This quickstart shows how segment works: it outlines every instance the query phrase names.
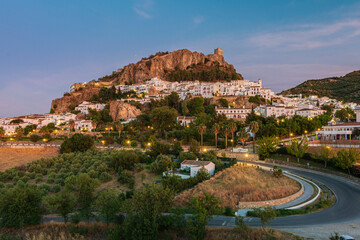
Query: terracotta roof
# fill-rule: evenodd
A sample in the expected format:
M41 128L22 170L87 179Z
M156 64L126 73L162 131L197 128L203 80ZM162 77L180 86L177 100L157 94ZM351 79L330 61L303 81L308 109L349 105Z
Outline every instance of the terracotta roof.
M209 161L205 161L189 160L184 160L181 164L193 165L204 166L208 165L209 164L213 162Z

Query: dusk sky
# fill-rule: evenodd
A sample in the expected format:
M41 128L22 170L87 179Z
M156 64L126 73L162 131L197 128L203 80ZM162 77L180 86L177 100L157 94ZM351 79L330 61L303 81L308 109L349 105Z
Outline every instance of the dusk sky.
M341 76L351 71L360 69L360 1L339 1L332 0L224 1L209 0L199 1L172 1L160 0L118 1L64 0L60 1L22 0L0 0L0 117L49 112L51 100L62 96L73 83L89 81L104 76L121 67L158 51L172 51L185 48L207 54L212 53L214 48L223 48L225 60L234 65L238 72L246 79L252 80L263 79L264 86L272 89L276 92L292 87L306 80L334 76Z

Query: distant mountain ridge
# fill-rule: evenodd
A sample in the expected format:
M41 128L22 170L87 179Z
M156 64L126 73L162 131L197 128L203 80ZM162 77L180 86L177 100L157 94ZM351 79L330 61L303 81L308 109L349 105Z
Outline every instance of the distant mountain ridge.
M342 101L360 103L360 70L356 70L341 77L331 77L322 79L308 80L302 83L295 87L281 92L280 95L297 94L313 95L317 95L321 97L325 96L336 99Z

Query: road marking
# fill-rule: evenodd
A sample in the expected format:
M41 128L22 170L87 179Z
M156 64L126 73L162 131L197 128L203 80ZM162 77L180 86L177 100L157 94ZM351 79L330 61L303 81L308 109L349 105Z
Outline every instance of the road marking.
M223 227L226 223L226 222L225 220L222 225Z

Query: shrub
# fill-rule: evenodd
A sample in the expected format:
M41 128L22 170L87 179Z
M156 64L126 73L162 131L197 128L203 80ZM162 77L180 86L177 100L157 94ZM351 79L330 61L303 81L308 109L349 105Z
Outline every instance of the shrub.
M0 196L0 210L1 220L0 225L3 227L21 227L23 226L40 224L41 220L41 214L42 210L41 203L41 193L33 185L31 186L17 187L13 189L10 189ZM23 200L26 199L26 201Z
M24 176L20 178L21 181L25 183L27 183L29 181L29 177L28 176Z
M225 207L224 211L224 215L227 216L235 216L235 212L231 207L227 206L228 207Z
M61 186L58 184L54 184L52 188L52 192L56 193L60 191L61 190Z
M43 181L43 178L41 177L36 177L35 179L35 183L38 183Z
M133 147L137 147L138 145L138 141L134 140L131 142L131 146Z
M29 139L31 140L29 141L35 142L39 141L41 138L39 135L33 134L32 134Z
M47 178L46 182L50 184L54 183L55 179L54 181L54 178Z
M123 184L129 184L129 188L133 188L133 187L135 183L135 178L133 174L129 171L127 170L123 170L125 171L122 171L120 175L118 177L118 181Z
M102 172L100 175L99 179L104 182L112 180L112 176L108 173L106 172Z
M61 144L60 153L67 153L80 151L78 152L84 152L86 151L94 146L94 142L92 138L89 136L81 134L75 133L71 138L65 139L65 141Z

